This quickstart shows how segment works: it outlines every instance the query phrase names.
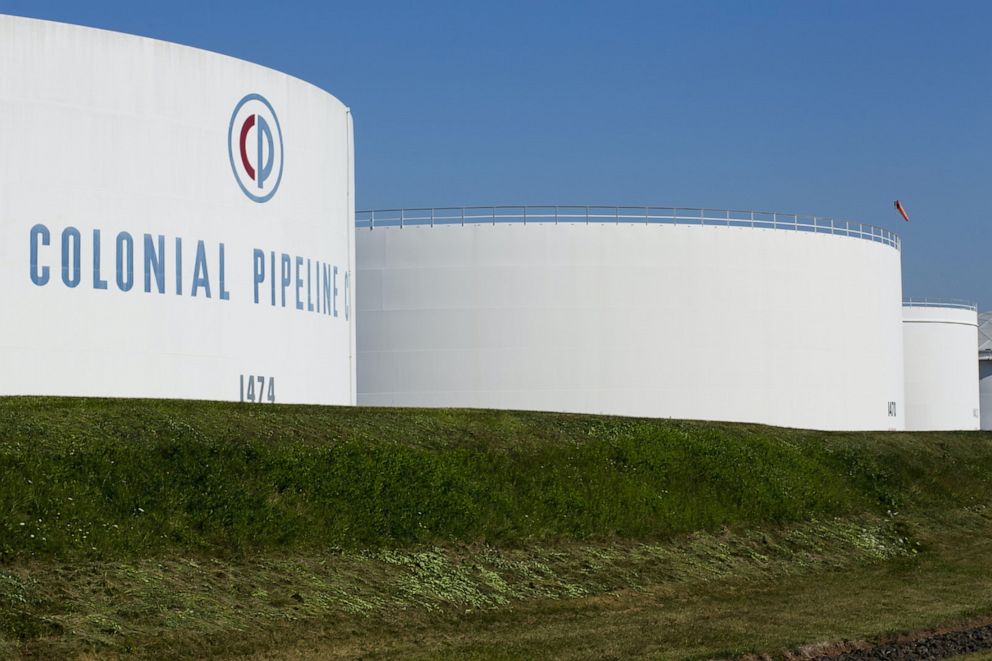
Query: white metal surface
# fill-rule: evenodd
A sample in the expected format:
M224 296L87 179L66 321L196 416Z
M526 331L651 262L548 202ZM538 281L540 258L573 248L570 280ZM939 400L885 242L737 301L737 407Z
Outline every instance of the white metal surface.
M822 429L903 429L903 398L900 257L897 238L887 242L831 233L702 223L642 223L600 219L572 222L495 222L405 223L382 224L358 230L358 399L360 404L507 408L744 421Z
M992 360L992 312L984 312L978 314L978 349L980 359L988 360Z
M348 109L326 92L279 72L209 52L138 37L50 22L0 16L0 274L4 287L4 323L0 331L0 394L47 394L232 399L248 396L270 402L354 403L354 319L349 288L354 257L351 120ZM279 296L272 306L272 284Z
M985 312L978 315L978 338L980 411L981 421L981 430L992 430L992 312Z
M918 304L908 305L903 308L906 394L906 429L912 431L965 430L978 429L980 424L979 379L975 350L977 343L977 313L972 305L949 306L940 302L932 302L928 305Z

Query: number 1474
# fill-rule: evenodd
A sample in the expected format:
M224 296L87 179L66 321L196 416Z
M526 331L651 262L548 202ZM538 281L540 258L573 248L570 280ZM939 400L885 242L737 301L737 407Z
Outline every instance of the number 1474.
M249 375L240 375L240 402L255 402L262 403L264 402L275 403L275 394L274 377L257 376Z

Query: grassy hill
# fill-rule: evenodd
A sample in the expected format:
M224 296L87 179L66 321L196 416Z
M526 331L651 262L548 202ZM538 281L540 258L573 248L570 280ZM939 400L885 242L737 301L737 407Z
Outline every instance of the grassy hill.
M169 401L0 398L0 653L40 655L144 653L148 655L251 654L309 635L321 651L412 652L403 642L406 631L487 630L496 614L582 603L611 594L692 587L685 595L701 598L734 584L733 596L796 576L821 586L866 572L891 572L891 584L876 576L875 586L902 586L906 572L932 572L932 581L990 571L978 546L992 533L992 435L980 433L824 433L749 425L516 412L269 406ZM903 620L875 614L882 631L992 612L985 582L972 582ZM697 654L733 653L816 640L828 614L779 638L715 638L698 646ZM498 638L479 638L453 649L486 657L509 648ZM571 649L565 632L513 653L542 655ZM371 638L341 633L374 625L380 630ZM451 624L469 610L483 619ZM646 651L633 640L623 655Z

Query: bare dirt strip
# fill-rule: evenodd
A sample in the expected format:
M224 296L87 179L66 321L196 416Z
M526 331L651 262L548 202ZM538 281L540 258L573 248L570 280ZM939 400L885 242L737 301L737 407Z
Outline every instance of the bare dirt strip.
M896 636L874 641L845 641L807 646L785 654L787 661L827 661L944 659L992 649L992 616L963 624Z

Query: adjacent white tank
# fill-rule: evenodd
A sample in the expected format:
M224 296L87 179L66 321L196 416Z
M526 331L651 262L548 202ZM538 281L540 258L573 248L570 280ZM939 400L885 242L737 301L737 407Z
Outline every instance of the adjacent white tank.
M358 214L358 398L359 404L522 409L755 422L804 428L898 430L904 427L900 251L897 236L875 227L787 215L635 208L554 208L484 208Z
M975 350L977 343L977 313L973 305L963 303L921 300L907 302L903 308L906 396L906 429L911 431L974 430L980 427L979 378Z
M329 93L277 71L209 52L140 37L51 22L0 16L0 276L4 289L4 322L0 328L0 395L117 396L349 404L355 401L354 331L350 286L354 249L352 125L349 110Z

